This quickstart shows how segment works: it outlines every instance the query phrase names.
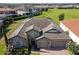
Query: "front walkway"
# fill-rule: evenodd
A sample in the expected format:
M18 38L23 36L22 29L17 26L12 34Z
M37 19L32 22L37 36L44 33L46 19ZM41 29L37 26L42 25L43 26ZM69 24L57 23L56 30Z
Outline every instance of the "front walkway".
M54 49L40 49L40 55L69 55L68 51L65 49L59 49L61 48L57 49L56 48Z

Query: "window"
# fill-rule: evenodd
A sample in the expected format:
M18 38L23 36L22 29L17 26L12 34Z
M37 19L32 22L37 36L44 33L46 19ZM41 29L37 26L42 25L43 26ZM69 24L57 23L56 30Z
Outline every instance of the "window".
M60 33L60 31L56 29L50 29L52 30L48 30L47 33Z

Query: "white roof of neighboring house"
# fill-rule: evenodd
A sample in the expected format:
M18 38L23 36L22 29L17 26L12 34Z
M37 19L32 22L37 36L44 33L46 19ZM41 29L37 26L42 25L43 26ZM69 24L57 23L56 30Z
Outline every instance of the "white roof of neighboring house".
M15 9L7 8L0 8L0 11L15 11Z
M0 23L4 22L2 21L4 20L0 20Z

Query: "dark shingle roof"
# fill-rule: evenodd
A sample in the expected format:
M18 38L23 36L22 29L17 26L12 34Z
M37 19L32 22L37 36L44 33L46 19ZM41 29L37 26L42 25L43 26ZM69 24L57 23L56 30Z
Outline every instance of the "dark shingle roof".
M32 25L35 26L39 27L40 29L41 30L49 25L52 21L50 19L44 18L32 18L32 19L26 22L18 34L19 36L26 37L25 34L26 28Z

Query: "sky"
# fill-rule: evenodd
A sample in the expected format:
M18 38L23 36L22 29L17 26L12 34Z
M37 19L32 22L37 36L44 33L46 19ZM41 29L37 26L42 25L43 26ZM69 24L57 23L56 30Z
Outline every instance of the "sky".
M0 0L0 3L79 3L79 0Z

